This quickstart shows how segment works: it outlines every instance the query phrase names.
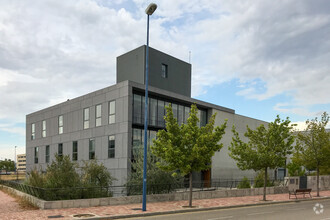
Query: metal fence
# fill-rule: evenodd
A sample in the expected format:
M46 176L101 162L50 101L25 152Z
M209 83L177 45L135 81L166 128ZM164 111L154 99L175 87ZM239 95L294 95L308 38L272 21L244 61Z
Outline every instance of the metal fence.
M10 187L47 201L61 200L82 199L94 198L109 197L127 196L134 195L142 195L142 184L138 185L115 186L103 187L86 187L64 188L43 188L35 187L24 184L14 181L10 181L0 180L0 184ZM203 181L193 182L193 191L227 190L237 188L242 180L213 180L211 181ZM164 194L172 192L184 192L189 191L189 183L186 179L184 182L173 184L147 184L147 194ZM284 180L270 180L270 186L285 186ZM249 182L252 187L254 184L254 180L250 178Z

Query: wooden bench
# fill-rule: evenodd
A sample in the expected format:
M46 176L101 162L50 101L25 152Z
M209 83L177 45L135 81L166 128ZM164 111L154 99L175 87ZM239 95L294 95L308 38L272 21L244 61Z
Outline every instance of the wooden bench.
M311 190L313 189L295 189L297 190L289 191L289 199L290 199L292 194L293 195L296 197L297 200L297 195L303 195L304 199L305 198L305 194L309 194L310 198L312 198L311 194Z

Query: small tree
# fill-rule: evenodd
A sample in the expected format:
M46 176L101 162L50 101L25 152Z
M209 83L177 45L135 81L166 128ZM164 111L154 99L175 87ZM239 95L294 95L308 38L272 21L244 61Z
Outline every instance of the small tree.
M290 176L304 176L306 171L302 168L300 164L299 164L294 161L290 162L287 166L287 167L289 175Z
M71 161L69 155L59 156L56 153L55 158L55 160L51 164L47 166L45 178L45 187L48 188L62 188L79 187L80 185L80 178L78 173L76 172L77 164Z
M182 182L182 177L179 175L172 175L176 172L170 172L160 169L157 165L157 163L161 163L161 159L155 156L148 152L147 159L147 188L149 192L154 193L159 193L168 192L175 189L178 184ZM143 169L143 151L138 151L134 161L132 163L132 171L127 181L126 186L130 195L135 194L140 194L142 191Z
M8 160L6 159L2 161L0 161L0 166L2 170L3 168L6 172L7 175L8 171L15 171L15 165L14 161L13 161L9 159Z
M265 173L262 169L260 172L258 172L254 179L254 188L259 188L264 187L265 183L264 179L265 175ZM270 180L269 174L268 176L267 174L266 186L269 187L274 186L274 185Z
M102 163L98 164L96 160L91 160L89 161L84 161L84 165L82 168L82 182L84 186L101 186L106 187L110 186L115 179L115 178L111 176L110 172L107 169Z
M250 182L248 178L245 176L244 177L241 182L237 185L237 188L240 189L251 188Z
M307 120L306 123L307 127L304 132L298 132L298 141L296 146L296 150L294 156L294 158L298 161L309 170L316 169L317 175L317 196L319 196L319 177L320 169L324 167L325 169L329 166L330 150L330 132L327 132L325 129L329 121L329 115L325 112L321 116L321 121L318 121L317 117L311 120Z
M277 167L283 167L285 164L286 156L291 153L294 137L291 131L294 128L290 125L290 121L288 118L284 121L277 116L274 122L268 124L267 128L262 124L254 130L250 129L247 125L247 131L244 136L249 139L247 143L243 142L240 138L239 135L234 126L233 125L232 131L234 135L231 144L229 148L230 152L229 154L233 159L237 161L237 166L243 170L252 169L256 171L264 170L264 185L263 200L266 201L267 169L274 169Z
M154 155L161 158L164 162L164 164L157 163L161 169L168 171L173 171L178 170L183 175L189 174L189 185L190 189L189 196L189 207L192 207L192 174L194 171L201 172L199 171L209 169L211 165L211 159L215 152L219 150L224 146L217 142L219 142L225 132L226 122L220 127L214 127L215 119L215 114L212 115L208 123L205 127L199 127L198 124L199 120L197 116L197 109L196 105L192 105L187 123L180 126L175 118L174 118L171 106L170 104L166 109L167 113L165 117L166 125L166 129L158 131L157 138L154 142L154 144L151 148Z

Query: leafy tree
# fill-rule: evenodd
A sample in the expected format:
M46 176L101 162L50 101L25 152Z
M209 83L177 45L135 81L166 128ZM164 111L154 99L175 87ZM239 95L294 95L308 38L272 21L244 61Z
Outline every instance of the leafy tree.
M13 161L9 159L8 160L6 159L1 161L0 160L0 165L1 171L3 168L6 172L7 175L8 171L15 171L15 165L14 161Z
M175 118L174 118L171 105L166 107L167 112L165 117L166 125L166 129L158 131L157 138L153 143L155 144L151 148L154 155L161 158L164 162L163 164L157 163L160 168L167 171L174 171L178 170L183 176L189 174L189 184L190 188L189 197L189 207L192 207L192 173L195 171L199 172L202 170L208 170L211 166L211 159L215 152L219 150L223 147L223 144L218 143L225 132L226 122L220 127L214 127L215 121L215 114L212 115L207 125L203 127L199 127L198 123L199 121L197 114L197 108L194 103L191 107L191 111L187 120L187 124L183 124L180 126Z
M56 159L51 164L47 166L45 178L46 182L45 183L45 187L48 188L64 188L79 187L80 185L80 179L79 175L76 171L77 165L76 163L71 161L69 155L60 156L56 154L55 157Z
M319 175L322 168L326 170L329 166L330 150L330 132L327 132L325 129L329 121L329 115L324 111L319 122L317 118L311 120L307 120L306 123L307 127L306 127L305 131L298 133L298 139L295 152L293 158L298 161L309 170L316 170L317 174L317 196L319 196Z
M147 190L153 194L157 194L174 190L176 186L182 182L182 177L179 175L175 175L174 176L175 172L170 172L160 169L157 165L157 163L161 163L161 159L155 156L148 152L147 159ZM137 155L132 163L132 171L127 181L126 186L128 190L128 195L137 194L141 194L143 185L142 186L143 174L143 151L138 151Z
M232 131L234 135L232 139L231 146L229 147L230 153L229 152L230 157L237 161L237 166L243 170L253 169L255 171L264 170L264 185L263 200L266 201L267 169L274 169L277 167L283 167L285 164L286 156L291 153L294 137L291 130L293 129L288 118L284 121L278 117L266 127L262 124L254 130L250 129L247 125L247 131L244 135L249 139L247 143L243 142L240 138L239 135L234 126L233 125Z
M262 169L260 172L258 172L254 179L254 188L259 188L264 187L265 181L264 182L265 173ZM270 180L270 178L268 174L267 177L266 186L269 187L274 186L274 185Z
M244 177L241 182L237 185L237 188L240 189L251 188L250 182L248 178L245 176Z
M82 177L83 185L86 186L103 186L107 187L110 186L115 179L111 175L107 169L103 164L98 164L96 160L89 160L91 161L86 161L84 162L84 166L82 168Z
M34 169L27 173L28 174L28 178L25 181L26 184L31 186L38 187L42 188L45 187L45 176L44 174L39 172L35 167Z
M306 171L302 168L300 164L299 164L293 160L293 161L288 164L287 167L289 175L290 176L304 176Z

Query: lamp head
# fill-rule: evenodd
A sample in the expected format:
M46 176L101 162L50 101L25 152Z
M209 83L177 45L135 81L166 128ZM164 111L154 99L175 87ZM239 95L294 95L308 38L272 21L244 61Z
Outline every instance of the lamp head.
M148 15L152 15L157 8L157 5L154 3L150 3L148 7L146 8L145 13Z

